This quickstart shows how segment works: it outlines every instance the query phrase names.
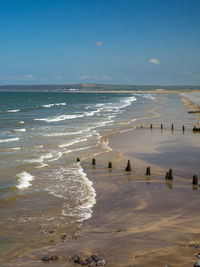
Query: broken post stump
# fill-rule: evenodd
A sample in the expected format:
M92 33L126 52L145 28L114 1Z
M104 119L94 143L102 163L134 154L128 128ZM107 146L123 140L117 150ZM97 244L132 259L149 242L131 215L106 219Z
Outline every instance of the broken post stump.
M151 171L150 167L147 167L146 171L146 175L151 175Z
M111 160L108 164L108 168L111 169L112 168L112 164Z
M92 165L95 166L96 164L96 159L94 157L92 160Z
M131 172L131 167L130 160L128 160L127 165L125 171L130 172Z
M169 169L169 178L168 179L172 180L173 178L173 170L171 169Z
M198 179L197 175L193 175L193 180L192 184L194 185L198 185Z

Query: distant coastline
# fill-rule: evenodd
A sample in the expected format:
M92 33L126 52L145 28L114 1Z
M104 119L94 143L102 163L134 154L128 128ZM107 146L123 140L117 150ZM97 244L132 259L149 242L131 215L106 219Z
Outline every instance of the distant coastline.
M200 86L194 85L170 85L166 86L158 85L123 85L101 84L94 84L89 83L85 84L47 84L25 85L0 85L0 92L105 92L112 92L135 93L141 93L145 92L158 93L176 93L182 91L187 92L196 91L200 91Z

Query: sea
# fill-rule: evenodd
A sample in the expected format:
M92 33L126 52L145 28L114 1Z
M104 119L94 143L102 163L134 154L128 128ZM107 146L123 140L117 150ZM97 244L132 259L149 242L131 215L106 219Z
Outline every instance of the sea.
M135 128L138 119L147 116L147 110L155 108L157 104L157 96L150 94L116 93L46 92L0 92L0 99L0 258L6 258L13 253L51 242L51 236L55 233L76 232L81 223L91 217L96 200L96 193L93 183L88 178L81 165L81 161L90 159L101 153L105 153L112 150L107 142L102 142L102 135ZM82 160L77 162L77 156Z

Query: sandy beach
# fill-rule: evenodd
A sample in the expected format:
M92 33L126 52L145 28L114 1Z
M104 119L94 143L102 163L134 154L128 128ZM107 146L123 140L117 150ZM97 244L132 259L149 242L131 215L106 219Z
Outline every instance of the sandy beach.
M57 255L59 259L48 264L56 266L81 266L70 259L75 253L84 259L94 254L106 260L106 266L132 267L147 266L158 267L162 266L185 267L192 266L196 260L196 256L200 251L200 233L199 224L200 216L198 210L200 197L199 192L199 186L192 186L192 176L199 173L200 144L199 139L200 135L192 133L192 125L197 122L198 117L194 114L188 114L188 110L195 108L187 99L180 96L178 106L170 107L171 103L162 102L154 109L149 111L149 117L138 120L135 125L137 129L131 129L102 137L102 143L108 142L108 152L96 155L96 166L91 166L91 159L83 160L81 164L89 179L93 182L97 195L96 204L93 209L93 215L90 219L83 222L77 232L56 243L53 235L48 246L23 253L17 254L13 260L1 265L2 267L15 266L44 266L41 257ZM171 167L174 172L174 180L165 180L165 174ZM125 172L127 160L131 161L132 171L129 173ZM146 169L149 165L151 169L151 176L146 176ZM112 161L113 169L108 169L108 161ZM185 131L182 131L183 121L185 126ZM173 122L174 130L170 130ZM162 122L163 130L159 129ZM153 124L152 130L149 128Z

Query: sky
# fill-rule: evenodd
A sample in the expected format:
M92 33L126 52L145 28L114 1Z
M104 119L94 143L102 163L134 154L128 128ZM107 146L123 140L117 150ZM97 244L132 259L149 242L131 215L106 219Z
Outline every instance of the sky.
M97 83L145 85L145 84L164 85L200 85L200 0L194 0L60 0L0 0L0 85L11 84L54 84L77 83Z

